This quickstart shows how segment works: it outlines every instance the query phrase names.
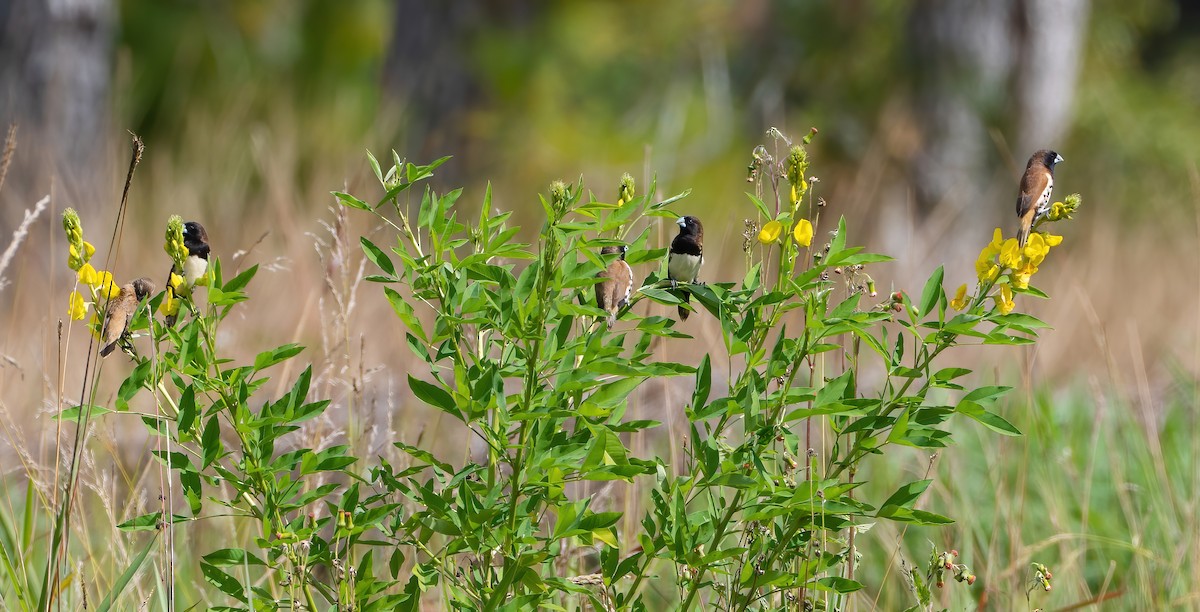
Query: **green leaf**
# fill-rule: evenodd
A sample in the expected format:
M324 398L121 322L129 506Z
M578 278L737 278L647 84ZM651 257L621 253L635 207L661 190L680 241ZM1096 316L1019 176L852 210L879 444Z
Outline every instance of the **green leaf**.
M815 580L816 590L824 590L836 592L841 594L852 593L865 587L862 584L854 580L836 576L828 576Z
M762 217L768 220L774 220L774 215L769 210L766 204L759 198L753 194L747 192L746 195L751 200Z
M453 396L440 386L429 383L408 375L409 385L417 398L429 405L436 407L457 417L462 418Z
M708 399L711 389L711 379L712 375L709 355L705 354L696 372L696 384L692 399L692 410L699 410L704 406Z
M385 296L400 320L406 325L410 331L414 334L423 342L428 343L428 338L420 321L415 314L414 310L402 296L396 291L390 287L384 287Z
M155 513L144 514L124 522L117 525L117 528L123 531L148 531L157 530L162 514L161 512L153 512Z
M258 354L255 359L254 366L254 370L262 370L286 360L298 354L303 351L304 347L298 344L292 343L267 351Z
M390 276L395 276L395 269L393 263L385 252L364 236L361 236L360 242L365 255L369 260Z
M883 504L884 508L889 505L910 508L914 504L930 485L933 481L928 479L909 483L901 487L888 498Z
M235 578L214 566L207 563L201 562L202 573L206 581L215 586L221 591L243 603L247 603L247 599L242 586Z
M92 418L113 412L113 411L99 405L85 405L81 406L74 406L60 412L55 418L68 422L78 422L81 414L81 408L85 407L90 407L89 418Z
M218 415L213 415L207 422L202 435L201 445L204 459L203 467L207 468L220 457L222 449L220 437L220 426Z
M933 310L940 302L945 300L943 288L944 272L944 268L940 265L933 273L925 285L922 294L920 306L921 315L924 316L931 314Z
M257 273L259 267L257 264L242 272L226 283L221 288L224 292L228 293L240 291L245 288Z
M990 429L1007 436L1018 436L1022 435L1019 429L1002 417L985 409L979 404L973 401L964 400L956 407L956 411L969 417L979 422Z
M350 194L338 191L333 191L332 193L339 202L348 207L368 211L373 209L365 202Z
M237 549L228 548L218 550L203 556L203 560L215 566L241 566L246 565L265 566L264 561L244 549Z
M980 403L994 400L1008 392L1012 388L1007 386L985 386L973 390L966 395L963 399L965 401L980 402Z

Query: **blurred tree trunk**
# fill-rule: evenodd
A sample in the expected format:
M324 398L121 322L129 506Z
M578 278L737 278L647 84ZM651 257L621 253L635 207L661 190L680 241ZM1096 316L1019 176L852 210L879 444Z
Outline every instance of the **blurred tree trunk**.
M1070 122L1070 112L1091 0L916 0L909 15L908 34L914 61L915 84L914 111L922 137L922 149L910 168L920 213L927 216L943 205L958 213L987 195L996 176L996 157L988 154L997 146L988 131L995 126L1015 125L1011 156L1022 167L1030 151L1041 147L1058 148ZM991 224L993 214L975 215L980 223Z
M385 63L383 79L384 90L400 103L404 118L406 152L414 161L426 162L448 154L466 156L465 115L479 93L479 87L472 73L465 53L482 9L482 0L461 0L454 2L430 2L426 0L397 0L394 4L394 17L392 38Z
M0 0L0 121L20 123L20 143L9 180L16 193L44 192L49 188L48 177L57 175L69 189L88 185L101 159L109 128L109 103L115 18L115 7L112 0Z
M451 177L469 167L473 147L480 145L468 128L470 112L485 102L487 93L476 73L470 55L475 40L481 29L522 28L530 24L545 4L536 0L458 0L454 2L431 2L427 0L395 0L391 41L384 66L383 83L385 92L400 104L404 116L405 142L408 155L416 161L429 161L445 155L455 155L458 162L444 167L440 174Z

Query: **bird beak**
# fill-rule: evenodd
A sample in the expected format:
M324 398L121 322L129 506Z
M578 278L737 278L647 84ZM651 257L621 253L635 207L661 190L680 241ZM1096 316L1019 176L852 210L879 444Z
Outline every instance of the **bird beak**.
M680 217L676 222L676 224L680 226L681 228L686 226L686 222L684 217Z
M1060 163L1064 161L1064 159L1061 155L1057 155L1056 158L1055 163Z

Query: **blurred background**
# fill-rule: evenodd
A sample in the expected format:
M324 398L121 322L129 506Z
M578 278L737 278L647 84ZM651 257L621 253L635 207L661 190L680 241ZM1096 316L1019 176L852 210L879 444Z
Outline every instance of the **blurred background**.
M656 175L661 196L693 190L676 208L706 221L707 279L739 278L742 220L755 214L744 193L750 153L773 125L797 139L817 127L810 157L827 214L848 216L852 242L898 258L871 270L881 289L917 292L934 266L946 264L948 288L974 280L973 259L997 225L1012 236L1018 177L1031 151L1045 147L1060 151L1055 196L1082 193L1085 205L1075 221L1054 228L1066 237L1034 280L1053 300L1018 299L1018 307L1055 327L1036 348L988 351L983 373L1022 389L1011 410L1044 409L1045 425L1088 424L1108 400L1133 421L1117 423L1117 443L1137 424L1153 460L1163 456L1159 437L1180 407L1183 431L1197 431L1193 413L1200 335L1200 5L1183 0L914 0L619 2L355 0L0 0L0 124L19 123L17 150L0 196L0 250L43 194L53 197L0 273L0 403L8 444L0 443L0 457L46 457L49 411L61 406L58 371L76 389L87 336L75 326L72 351L58 333L72 283L58 217L67 205L81 210L86 237L105 253L129 159L129 131L144 138L147 152L133 182L123 244L112 269L119 279L166 272L161 236L168 215L202 220L227 268L264 264L239 325L221 340L231 353L246 356L287 341L304 342L324 373L324 392L336 399L376 388L376 411L391 413L392 378L404 362L403 337L376 287L361 288L357 234L378 232L355 215L339 220L330 190L346 190L372 201L380 195L364 153L423 162L453 154L436 179L439 188L467 187L462 206L478 207L485 183L493 184L496 208L511 209L532 238L541 214L536 197L553 179L582 177L598 198L613 201L621 173L631 172L642 192ZM699 346L720 350L714 322L688 322ZM145 449L113 443L112 450L140 463ZM123 372L109 371L101 395L114 393ZM1194 462L1185 462L1184 485L1200 482Z

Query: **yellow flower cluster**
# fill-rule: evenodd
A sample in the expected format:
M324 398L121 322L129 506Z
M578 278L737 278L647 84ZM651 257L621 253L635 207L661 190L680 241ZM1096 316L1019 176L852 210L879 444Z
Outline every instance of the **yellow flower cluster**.
M68 267L76 273L78 282L88 288L92 298L91 302L85 301L83 294L77 291L72 291L69 297L68 314L72 320L83 320L86 316L89 304L95 304L99 301L111 299L119 293L119 288L116 284L111 273L104 270L96 270L89 262L95 253L95 247L83 239L83 232L80 217L72 207L64 210L62 222L68 245Z
M770 245L778 242L784 233L784 226L782 222L778 220L772 220L764 225L758 235L758 241L764 245ZM807 219L800 219L795 225L792 231L792 236L798 245L802 247L807 247L811 245L814 232L811 222Z
M996 228L991 242L982 249L975 265L978 279L981 285L995 282L1005 270L1009 271L1008 282L1000 284L999 291L994 297L998 309L1004 314L1011 312L1015 305L1013 299L1013 289L1023 290L1028 288L1031 277L1038 272L1039 267L1052 247L1060 245L1063 237L1042 232L1038 232L1031 234L1025 246L1021 247L1016 238L1004 238L1001 229ZM952 307L961 310L967 306L966 285L962 285L951 303Z
M183 222L181 217L173 214L168 220L165 236L164 250L171 258L174 263L173 270L168 281L168 288L159 307L159 312L168 317L176 316L180 307L180 300L178 296L187 294L190 289L175 270L183 270L187 252L183 237Z

